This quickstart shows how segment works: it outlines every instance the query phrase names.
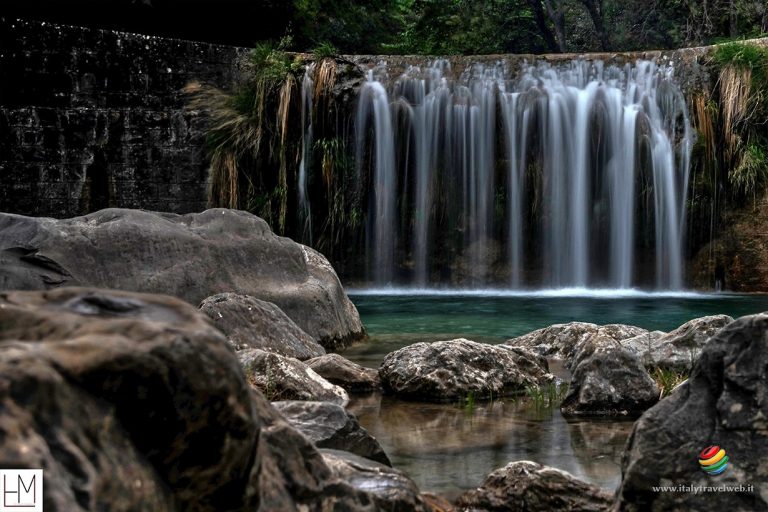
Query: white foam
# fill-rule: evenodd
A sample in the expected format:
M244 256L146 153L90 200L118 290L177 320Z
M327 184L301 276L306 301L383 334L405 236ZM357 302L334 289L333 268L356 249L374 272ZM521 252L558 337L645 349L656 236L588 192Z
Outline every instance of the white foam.
M656 291L627 288L612 289L608 288L566 288L533 290L485 289L437 288L386 287L378 288L352 289L345 290L350 296L395 296L494 297L547 298L593 298L597 299L664 298L702 299L721 298L731 295L723 293L706 293L682 290L674 290Z

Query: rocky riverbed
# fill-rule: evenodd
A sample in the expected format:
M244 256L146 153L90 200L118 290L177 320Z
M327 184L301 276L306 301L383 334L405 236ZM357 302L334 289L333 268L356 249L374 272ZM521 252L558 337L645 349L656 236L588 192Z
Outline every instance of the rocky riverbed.
M316 252L273 234L262 220L226 209L185 216L107 209L87 217L58 221L0 214L0 318L0 433L0 466L45 469L45 510L277 510L681 510L768 510L768 474L762 462L768 454L768 314L733 319L724 315L695 319L665 334L632 326L577 323L553 325L493 346L465 339L415 344L389 354L378 369L364 368L331 351L365 335L361 321L328 262ZM423 492L354 416L361 396L422 407L452 407L463 416L489 404L514 404L516 397L558 400L563 417L637 419L621 459L622 480L616 494L540 461L500 460L465 493L443 497ZM715 479L701 470L697 457L703 447L720 444L730 455L730 469ZM706 485L714 482L748 488L745 492L706 494L660 493L653 488L665 485ZM659 371L691 375L673 389L664 389ZM479 420L457 424L493 435ZM427 432L413 449L427 452L432 440ZM456 446L471 456L473 446ZM396 427L398 418L381 418Z

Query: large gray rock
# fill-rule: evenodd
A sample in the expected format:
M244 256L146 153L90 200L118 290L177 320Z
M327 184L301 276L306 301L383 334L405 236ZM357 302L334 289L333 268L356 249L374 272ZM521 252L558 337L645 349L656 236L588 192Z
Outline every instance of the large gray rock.
M383 511L412 512L433 512L421 496L417 487L413 481L401 471L347 452L329 449L320 449L324 460L338 479L367 494L372 496L378 510Z
M196 305L208 296L225 292L246 294L275 304L302 329L327 348L336 348L365 335L356 308L349 300L329 262L316 251L274 234L265 221L246 212L222 209L214 209L199 213L180 215L121 209L107 209L86 216L60 220L0 214L0 289L44 290L65 285L83 285L143 292L170 294Z
M344 389L329 382L310 369L307 365L297 359L285 357L258 349L249 349L237 352L237 356L244 370L249 383L261 391L269 400L297 400L326 401L341 405L346 405L350 398Z
M544 359L523 349L489 345L464 339L429 343L422 342L405 347L386 356L379 370L382 385L386 391L406 398L430 401L450 401L471 395L477 398L496 397L518 393L530 386L538 386L552 381L554 377L549 373Z
M361 427L356 417L348 412L341 406L328 402L288 401L279 401L272 404L289 422L293 426L313 442L317 447L343 450L386 465L391 467L391 462L377 440Z
M289 318L274 304L256 299L250 296L231 293L225 293L208 297L200 304L200 308L227 337L236 350L256 348L288 357L304 360L324 355L325 350Z
M330 382L340 386L349 392L360 393L376 391L381 389L381 384L377 370L367 368L352 362L337 354L331 353L308 360L306 364L317 373Z
M641 335L638 339L626 340L621 343L638 352L647 366L655 367L682 372L687 372L691 370L707 341L724 327L734 321L732 317L725 315L713 315L694 319L682 325L669 333L658 336L650 336L651 340L643 340ZM643 341L650 342L643 345Z
M67 288L45 292L0 292L0 461L0 467L45 467L44 507L47 512L81 512L93 510L154 511L255 510L277 512L334 510L377 511L380 496L338 479L313 444L289 424L258 391L248 385L230 343L192 306L171 297L94 289Z
M614 338L603 336L594 336L580 344L574 359L571 382L568 393L561 405L561 412L565 415L587 415L630 416L639 415L658 401L660 392L656 384L637 355L621 346Z
M596 336L609 337L618 341L647 333L647 330L634 326L619 324L610 324L601 326L596 324L583 322L571 322L564 324L555 324L506 341L505 345L530 349L544 356L565 360L567 365L571 367L570 362L580 344L592 337Z
M529 512L572 511L592 512L605 511L610 508L612 497L610 493L594 485L581 481L564 471L529 461L516 461L494 471L486 478L479 488L466 492L457 499L457 509L469 512L504 512L516 510Z
M713 511L719 510L768 511L768 424L768 313L739 318L718 332L704 347L689 379L669 396L647 412L635 423L622 464L623 478L614 510L638 511L653 510L666 511L684 510ZM725 449L730 460L728 469L718 477L709 476L700 469L697 458L702 449L715 443ZM675 485L698 486L743 486L744 492L656 492L653 487Z

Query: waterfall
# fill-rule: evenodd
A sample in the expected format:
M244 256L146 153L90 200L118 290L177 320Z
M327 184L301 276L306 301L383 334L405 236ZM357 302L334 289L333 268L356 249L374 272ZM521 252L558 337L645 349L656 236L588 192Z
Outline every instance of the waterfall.
M447 60L438 60L424 67L410 66L392 82L385 68L370 74L360 91L357 115L357 145L358 181L369 185L369 232L367 250L374 284L391 284L397 279L420 287L457 284L479 286L506 284L512 288L608 286L618 288L653 286L662 289L681 289L684 271L682 252L692 133L683 95L673 81L673 68L645 60L619 66L581 60L555 66L547 63L522 64L513 74L505 62L469 65L455 77ZM392 120L396 106L405 115L409 133L400 143Z
M312 119L314 83L312 76L315 70L314 64L306 68L302 83L302 93L301 120L303 132L302 137L301 159L299 164L298 187L299 222L302 230L301 235L301 240L312 245L311 209L307 189L307 178L312 157L313 131Z

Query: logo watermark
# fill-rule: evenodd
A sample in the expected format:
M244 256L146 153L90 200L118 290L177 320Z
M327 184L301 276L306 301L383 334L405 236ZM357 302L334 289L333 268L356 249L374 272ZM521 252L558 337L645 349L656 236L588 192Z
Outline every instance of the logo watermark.
M727 469L729 458L724 449L716 445L712 445L705 448L701 451L698 457L698 461L703 471L712 477L723 473Z
M22 469L18 470L2 469L0 473L0 512L43 512L43 469Z

